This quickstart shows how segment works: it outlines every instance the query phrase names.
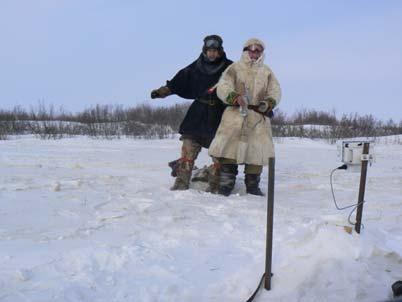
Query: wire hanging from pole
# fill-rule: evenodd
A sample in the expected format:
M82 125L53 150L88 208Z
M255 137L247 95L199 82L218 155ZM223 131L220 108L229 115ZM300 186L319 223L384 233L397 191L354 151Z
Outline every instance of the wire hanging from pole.
M367 201L363 201L359 203L350 205L343 207L339 207L336 201L335 195L333 187L333 175L336 170L345 170L347 169L347 165L343 165L341 166L336 168L331 171L330 175L330 179L331 191L333 199L334 204L337 210L344 210L349 208L353 208L349 215L348 216L348 220L349 224L353 225L353 226L357 224L355 222L354 224L351 220L351 217L354 212L357 208L358 206L366 202ZM362 225L363 227L365 226L363 225Z

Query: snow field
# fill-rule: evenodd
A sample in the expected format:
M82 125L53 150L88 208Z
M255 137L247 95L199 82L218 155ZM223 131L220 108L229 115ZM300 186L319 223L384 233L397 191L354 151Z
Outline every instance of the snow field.
M82 137L45 142L29 136L0 142L0 297L0 301L226 301L245 301L255 288L264 269L265 249L266 199L245 194L243 173L239 173L234 193L228 198L203 192L206 184L194 183L189 191L169 191L173 181L166 163L178 157L180 146L178 139L156 140L93 140ZM363 218L364 228L361 235L346 233L348 211L338 212L333 206L329 183L329 172L341 164L336 157L336 146L324 142L290 138L278 140L276 144L276 181L274 223L273 280L271 292L262 291L256 301L381 301L391 297L390 285L402 276L402 145L381 143L376 144L376 163L369 169ZM359 174L337 171L334 176L335 193L340 206L357 202ZM210 162L205 149L196 163L199 168ZM263 169L262 188L267 191L267 169Z

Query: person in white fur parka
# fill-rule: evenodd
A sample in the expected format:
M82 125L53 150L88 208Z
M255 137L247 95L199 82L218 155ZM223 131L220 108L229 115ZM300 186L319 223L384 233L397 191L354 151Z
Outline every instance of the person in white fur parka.
M267 166L269 157L274 157L274 151L270 118L272 111L278 104L281 98L281 91L279 83L271 69L264 63L265 53L264 55L265 45L260 39L251 38L244 45L243 52L240 60L230 65L222 75L217 85L217 95L222 101L230 106L225 110L219 127L209 149L209 155L218 159L221 165L219 187L219 194L229 196L234 187L239 164L245 164L245 181L247 193L262 196L264 195L259 188L260 176L263 166Z

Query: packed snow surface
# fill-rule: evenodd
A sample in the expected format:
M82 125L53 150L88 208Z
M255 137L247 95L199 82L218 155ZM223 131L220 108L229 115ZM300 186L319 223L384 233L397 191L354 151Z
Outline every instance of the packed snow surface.
M0 142L0 302L49 301L140 301L245 301L257 286L265 266L266 198L246 195L243 173L239 173L234 193L228 197L205 193L205 183L193 183L189 191L169 191L174 181L166 164L179 156L180 144L179 139L153 140L95 140L83 137L58 140L40 140L29 136ZM330 171L342 164L338 161L336 144L297 138L276 140L276 182L275 195L272 291L262 290L255 301L383 301L391 298L391 284L402 277L402 144L393 143L394 137L376 143L376 162L369 168L363 217L364 227L360 235L346 232L348 211L337 211L333 204L329 182ZM360 174L339 170L334 173L334 188L339 206L357 203ZM204 150L195 164L200 167L211 162ZM265 167L261 188L267 192L267 171Z

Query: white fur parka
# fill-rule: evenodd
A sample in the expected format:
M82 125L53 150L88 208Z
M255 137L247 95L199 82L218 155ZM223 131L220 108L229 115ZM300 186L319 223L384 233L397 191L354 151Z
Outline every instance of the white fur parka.
M274 147L272 139L271 123L269 118L261 114L249 109L246 118L241 115L238 106L232 106L228 106L224 113L219 127L209 149L209 155L218 158L225 158L234 159L240 164L267 165L269 157L274 157ZM271 99L275 100L276 105L280 102L281 94L281 90L278 81L270 68L264 64L264 52L256 62L251 60L247 51L243 51L241 59L229 66L223 74L217 85L217 93L219 98L224 102L231 105L229 98L231 94L246 95L246 91L251 105L257 105L264 101ZM253 44L258 44L265 48L263 42L257 39L249 39L243 47L248 47Z

